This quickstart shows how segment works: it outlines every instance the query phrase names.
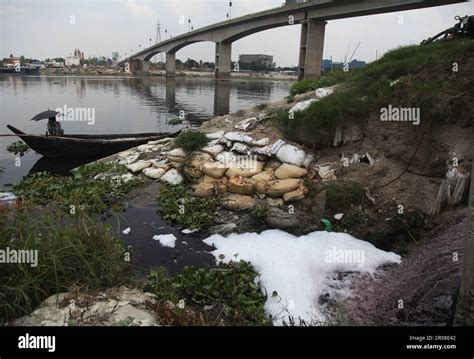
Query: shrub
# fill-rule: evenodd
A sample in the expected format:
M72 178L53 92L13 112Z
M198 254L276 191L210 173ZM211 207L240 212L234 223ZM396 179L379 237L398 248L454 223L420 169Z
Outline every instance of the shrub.
M37 266L33 267L28 263L3 264L0 273L0 323L28 314L47 297L68 290L71 285L78 284L93 290L122 284L130 278L130 264L124 260L124 244L115 238L110 227L99 222L94 218L81 215L69 216L65 218L44 210L28 208L20 208L0 215L0 249L5 250L37 250Z
M351 205L363 205L366 201L365 190L360 184L352 182L339 182L335 181L333 182L329 182L323 186L322 190L326 190L327 198L327 206L329 210L340 212L349 209Z
M192 229L199 229L207 227L214 224L214 214L219 204L219 199L214 197L212 198L200 198L194 197L188 189L181 185L176 186L163 186L158 197L159 212L164 220L173 225L180 225Z
M188 131L180 134L176 139L175 143L177 147L183 148L184 151L188 153L199 150L200 149L208 144L209 140L206 135L201 132Z
M229 318L231 323L241 325L269 325L264 309L265 298L255 281L257 275L249 263L243 262L232 262L228 264L220 264L216 267L208 268L198 268L186 267L180 272L171 276L167 274L164 268L152 271L148 279L148 283L145 289L157 295L159 300L169 300L175 303L183 299L189 304L193 304L201 306L217 306L224 315Z

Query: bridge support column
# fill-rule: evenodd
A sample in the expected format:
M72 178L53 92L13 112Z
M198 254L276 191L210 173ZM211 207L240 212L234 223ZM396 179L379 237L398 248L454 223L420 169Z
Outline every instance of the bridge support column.
M149 60L145 60L143 61L142 62L142 71L147 72L151 71L150 70L150 68L151 62Z
M229 80L231 71L231 63L232 43L220 42L216 44L215 78L218 80Z
M302 24L300 45L299 68L298 80L309 79L316 79L320 78L322 69L322 64L324 45L325 30L326 22L317 20L309 20Z
M174 53L169 52L167 53L166 54L166 64L165 66L166 76L169 77L175 76L176 72L176 54Z

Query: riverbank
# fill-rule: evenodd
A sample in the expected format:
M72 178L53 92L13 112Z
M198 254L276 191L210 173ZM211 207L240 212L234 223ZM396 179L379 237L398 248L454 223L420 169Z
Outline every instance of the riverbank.
M458 55L471 43L451 42L422 47L409 47L394 51L354 76L332 83L337 77L298 85L291 98L214 118L196 130L129 150L107 159L113 170L91 172L83 181L104 186L103 197L108 198L107 187L118 179L141 182L121 198L138 208L154 206L162 218L183 235L203 234L194 240L207 244L217 267L184 270L172 276L153 271L145 284L134 284L153 295L151 306L158 325L166 324L171 312L155 309L164 305L171 309L173 321L179 313L187 313L182 325L270 324L281 325L325 325L366 324L389 325L448 323L458 287L461 259L450 261L454 252L463 255L457 239L463 227L470 168L473 157L471 142L473 127L465 118L446 117L445 109L429 106L419 127L407 122L380 121L380 104L388 98L404 103L416 93L418 101L441 101L437 96L449 97L472 106L464 92L453 96L460 83L447 78L442 92L421 93L418 84L443 76L441 59ZM43 179L41 192L31 181L22 194L27 201L36 195L47 203L58 198L71 202L70 192L57 189L59 180ZM162 247L171 248L181 239L175 233L160 233L154 238ZM462 56L464 68L470 68L471 58ZM55 304L46 304L45 314L55 309ZM420 281L418 270L426 275L426 280ZM131 318L130 326L143 324ZM405 63L407 52L414 63ZM470 87L468 75L462 85ZM313 91L301 94L307 86ZM404 298L397 298L398 287ZM362 82L370 93L366 96ZM368 298L376 292L378 298Z
M165 71L154 70L149 72L136 74L126 73L120 69L103 67L104 68L82 68L78 69L72 68L44 69L41 70L40 74L44 76L60 75L71 76L101 76L124 77L166 77ZM231 79L271 80L292 81L297 81L297 75L292 75L282 74L278 72L231 72ZM187 71L177 70L175 76L177 77L200 78L214 78L214 71Z

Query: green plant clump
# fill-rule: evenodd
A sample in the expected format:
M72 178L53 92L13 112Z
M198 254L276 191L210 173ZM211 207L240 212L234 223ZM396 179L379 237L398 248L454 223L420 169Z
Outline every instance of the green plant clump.
M207 227L214 224L214 214L219 204L219 199L214 197L212 198L200 198L194 197L190 191L185 187L180 185L178 186L163 186L160 191L158 199L159 212L164 220L173 225L180 225L192 229L199 229Z
M28 145L22 141L17 141L7 146L7 151L14 154L14 155L18 155L23 156L30 149Z
M3 261L0 277L0 323L4 324L8 321L23 315L30 314L43 300L52 295L67 291L72 285L78 285L93 289L105 288L126 283L131 278L130 265L124 258L125 249L122 242L115 238L110 227L99 222L94 218L82 215L70 216L63 218L58 213L54 214L49 211L24 207L0 215L0 248ZM17 259L15 263L11 263L12 253L16 253Z
M326 190L327 196L327 203L328 209L336 211L343 211L349 209L353 205L363 205L366 201L365 190L360 184L352 182L338 182L330 182L324 186L323 186L322 190Z
M257 276L250 264L245 262L231 262L227 264L220 263L217 267L207 268L198 268L186 267L180 272L171 276L167 274L165 269L161 268L151 272L146 289L157 295L159 300L169 300L175 303L184 299L186 303L202 306L218 306L224 315L230 319L232 323L239 325L269 325L269 320L265 314L264 308L265 298L255 281Z
M176 146L182 148L185 152L190 153L198 150L207 145L209 141L209 139L205 134L201 132L189 131L182 133L177 137L175 142Z
M142 184L141 180L137 178L127 181L120 179L120 175L128 173L125 168L113 164L101 163L100 162L83 166L74 171L72 176L68 177L55 176L45 172L33 174L25 177L17 184L13 185L13 192L27 202L36 205L54 205L67 211L73 206L78 210L83 211L101 212L116 204L118 200L124 198L130 190ZM100 179L95 179L95 176L110 172L110 176Z

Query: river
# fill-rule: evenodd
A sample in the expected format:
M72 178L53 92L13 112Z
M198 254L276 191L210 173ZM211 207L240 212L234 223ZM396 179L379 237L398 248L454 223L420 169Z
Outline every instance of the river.
M271 101L279 100L287 95L292 82L284 81L233 80L217 82L210 78L175 78L101 77L43 76L2 76L0 78L0 134L10 133L5 125L10 124L27 133L40 134L45 133L47 120L36 122L29 121L33 116L47 109L82 108L93 111L95 121L79 121L63 122L62 126L66 133L106 134L110 133L163 132L177 130L166 123L171 119L184 114L194 127L213 117ZM19 159L5 150L7 146L18 139L14 137L0 137L0 168L4 169L0 176L0 187L12 184L31 171L47 170L60 174L71 161L47 161L31 151Z

